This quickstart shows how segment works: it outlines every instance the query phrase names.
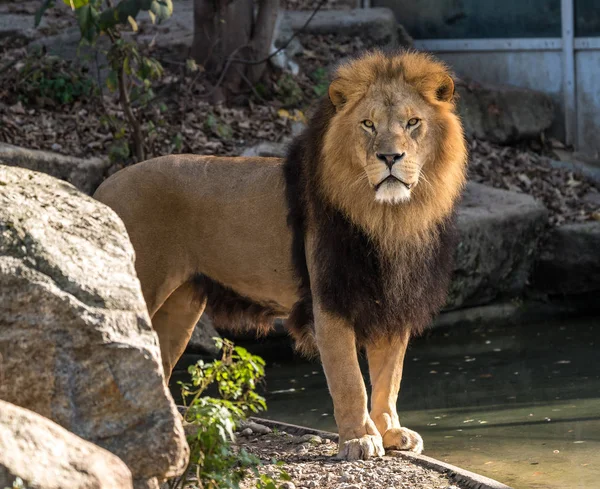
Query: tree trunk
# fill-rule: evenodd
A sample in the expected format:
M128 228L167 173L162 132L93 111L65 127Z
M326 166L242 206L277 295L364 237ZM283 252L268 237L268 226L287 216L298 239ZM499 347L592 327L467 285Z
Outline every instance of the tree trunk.
M260 60L264 59L270 54L279 8L279 0L260 0L258 13L252 40L252 51L254 60ZM262 76L267 66L267 63L262 63L248 66L248 78L253 84L258 82Z
M280 0L260 0L258 14L255 20L253 0L194 0L194 37L192 45L192 56L198 63L203 65L208 73L213 74L216 82L229 93L237 92L244 77L254 84L258 81L264 72L267 63L252 64L252 61L264 59L269 55ZM248 63L238 62L245 59Z

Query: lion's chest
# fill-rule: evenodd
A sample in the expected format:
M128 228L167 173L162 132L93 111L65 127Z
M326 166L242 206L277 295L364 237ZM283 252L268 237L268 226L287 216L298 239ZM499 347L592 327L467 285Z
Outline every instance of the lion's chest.
M317 226L317 245L315 249L315 260L318 264L318 276L312 283L312 294L318 294L320 303L330 312L342 317L352 324L359 340L363 342L377 336L408 328L414 331L426 327L445 302L452 265L452 253L454 246L453 225L440 226L439 240L431 246L428 252L410 252L411 243L398 244L407 247L406 253L399 253L393 258L386 257L366 235L338 212L332 212L326 223Z

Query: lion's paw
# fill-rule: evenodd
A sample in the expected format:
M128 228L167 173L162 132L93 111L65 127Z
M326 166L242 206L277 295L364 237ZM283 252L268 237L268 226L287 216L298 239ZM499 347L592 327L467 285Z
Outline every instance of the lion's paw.
M383 445L386 449L395 450L409 450L417 454L422 452L424 447L422 437L416 432L403 427L399 428L393 428L386 431L383 437Z
M371 458L385 455L381 436L377 435L368 435L368 434L358 438L352 439L345 442L340 447L337 458L350 461L355 460L366 460Z

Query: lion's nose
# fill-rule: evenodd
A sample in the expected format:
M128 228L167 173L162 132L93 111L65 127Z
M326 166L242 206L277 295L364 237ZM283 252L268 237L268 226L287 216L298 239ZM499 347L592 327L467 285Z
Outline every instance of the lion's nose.
M394 164L402 159L405 155L405 153L386 154L380 153L376 153L376 157L380 160L384 162L390 170L391 170Z

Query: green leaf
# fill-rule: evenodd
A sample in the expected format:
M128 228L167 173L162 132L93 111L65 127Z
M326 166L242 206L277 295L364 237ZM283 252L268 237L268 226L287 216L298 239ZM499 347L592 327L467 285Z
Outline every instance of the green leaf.
M129 16L128 16L127 20L131 26L131 27L134 32L136 32L138 31L138 27L137 23L133 17Z
M36 12L35 16L34 25L37 28L39 25L44 14L47 9L54 6L54 4L55 0L43 0L41 5Z
M139 0L123 0L115 7L109 8L103 11L99 19L100 29L104 31L114 27L119 24L123 25L128 23L128 17L135 19L140 11Z
M110 91L116 91L117 89L118 84L117 79L117 75L116 71L112 70L111 70L106 80L106 84L107 86Z
M136 18L140 10L139 0L123 0L118 4L117 8L119 12L119 16L120 22L124 24L128 19L128 17Z
M112 28L116 26L119 22L118 12L116 8L112 7L105 10L100 14L98 23L101 31L105 31Z
M69 6L74 10L79 9L80 7L88 5L90 0L63 0L63 4L64 3Z
M129 56L125 56L124 60L123 61L123 68L124 72L128 75L131 75L132 71L131 70L130 64L130 60Z
M172 0L153 0L150 7L150 11L151 11L155 14L157 19L159 23L164 20L168 19L172 15L173 7Z
M92 43L98 32L97 27L98 12L90 5L84 5L76 10L75 14L76 14L82 37Z

